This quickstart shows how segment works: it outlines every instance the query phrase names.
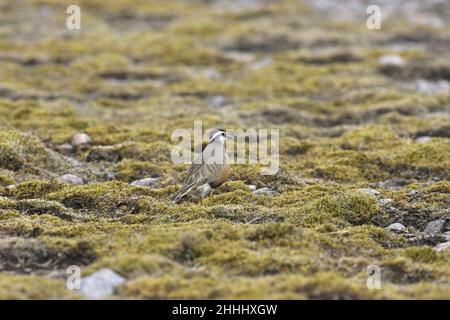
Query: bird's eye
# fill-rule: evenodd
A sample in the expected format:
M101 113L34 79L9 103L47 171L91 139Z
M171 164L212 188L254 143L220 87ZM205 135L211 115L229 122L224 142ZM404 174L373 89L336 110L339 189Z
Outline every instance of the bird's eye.
M224 136L225 136L225 133L223 131L221 135Z

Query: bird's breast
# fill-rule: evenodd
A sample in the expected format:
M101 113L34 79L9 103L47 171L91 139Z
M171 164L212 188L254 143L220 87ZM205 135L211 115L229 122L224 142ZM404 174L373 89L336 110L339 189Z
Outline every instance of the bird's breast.
M231 169L229 165L225 165L222 169L220 174L217 180L212 183L212 184L214 188L219 186L225 182L230 175L231 173Z

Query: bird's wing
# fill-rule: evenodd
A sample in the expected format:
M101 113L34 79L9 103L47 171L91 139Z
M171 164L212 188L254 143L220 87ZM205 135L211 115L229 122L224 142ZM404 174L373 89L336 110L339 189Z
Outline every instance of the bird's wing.
M210 183L217 180L220 176L222 169L222 165L212 164L193 164L189 170L186 178L184 182L184 186L193 185L201 185L206 183Z

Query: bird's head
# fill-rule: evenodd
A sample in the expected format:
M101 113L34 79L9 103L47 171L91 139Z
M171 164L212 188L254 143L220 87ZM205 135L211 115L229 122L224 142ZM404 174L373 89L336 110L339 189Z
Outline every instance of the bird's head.
M231 139L234 137L231 135L226 133L226 131L222 129L219 129L215 128L217 129L212 129L209 134L209 139L208 144L209 144L216 141L222 143L220 144L225 144L226 139Z

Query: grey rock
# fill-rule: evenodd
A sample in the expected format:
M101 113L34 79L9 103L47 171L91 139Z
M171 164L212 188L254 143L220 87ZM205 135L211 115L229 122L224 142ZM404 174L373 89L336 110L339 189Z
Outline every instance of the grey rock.
M431 139L431 137L427 136L421 136L415 139L417 140L414 140L418 143L426 143L430 141Z
M94 273L89 276L82 279L81 284L80 293L86 297L90 299L101 299L108 296L113 294L116 287L125 283L126 279L110 269L104 268Z
M263 188L258 189L252 192L254 194L261 194L272 195L276 194L276 191L267 187L263 187Z
M413 190L409 192L408 195L408 196L412 197L418 194L420 192L416 190Z
M424 231L425 233L434 234L442 233L443 232L446 221L443 219L437 219L439 220L432 221L427 225Z
M407 228L402 224L400 223L394 223L385 228L385 229L389 231L400 232L408 232Z
M82 185L84 183L82 179L79 177L75 175L71 174L65 174L59 177L60 182L61 181L68 184L78 185Z
M82 133L77 133L72 137L71 142L72 146L76 146L89 143L92 139L91 138L88 134Z
M435 250L439 251L443 251L448 250L450 249L450 240L449 242L439 243L439 244L435 246Z
M386 206L392 203L393 201L393 199L389 198L382 198L384 199L380 199L378 202L378 204L382 206Z
M367 188L362 188L357 190L360 192L365 193L373 196L377 196L381 194L380 193L378 190Z
M445 80L433 81L432 81L421 79L422 80L418 80L415 84L415 89L419 92L425 94L431 95L450 92L450 82Z
M138 180L132 182L131 185L136 186L145 186L147 187L152 186L160 179L158 178L146 178Z

